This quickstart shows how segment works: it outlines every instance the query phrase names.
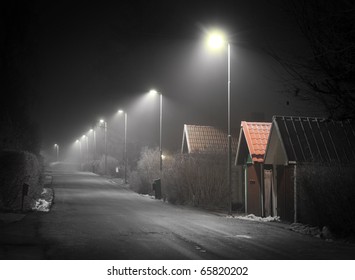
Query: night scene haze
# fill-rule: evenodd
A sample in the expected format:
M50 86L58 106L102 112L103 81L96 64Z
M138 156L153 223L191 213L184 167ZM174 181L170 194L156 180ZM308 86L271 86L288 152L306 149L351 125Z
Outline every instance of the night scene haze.
M285 267L293 271L296 259L309 267L311 277L322 271L320 278L335 275L336 269L323 272L323 260L347 260L348 264L337 262L344 273L354 266L355 254L355 121L355 2L347 0L299 0L143 1L15 1L3 2L0 9L1 33L0 176L0 273L14 269L15 263L5 261L44 260L106 260L100 268L101 276L158 276L197 279L201 276L242 275L256 276L256 262L236 263L231 260L265 260L274 262L259 264L275 280L284 278L274 261L287 260ZM94 279L96 265L88 265L86 274L78 274L80 267L68 262L57 277ZM35 277L35 268L22 261L29 273L25 277ZM304 278L301 269L296 269L295 276ZM304 260L320 261L312 266ZM186 261L174 266L173 260ZM111 260L131 261L124 264ZM70 265L74 274L67 275ZM191 260L199 261L193 267Z

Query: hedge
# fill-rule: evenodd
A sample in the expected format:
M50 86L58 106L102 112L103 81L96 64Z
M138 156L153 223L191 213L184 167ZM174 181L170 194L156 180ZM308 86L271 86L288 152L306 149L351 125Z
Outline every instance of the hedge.
M0 211L17 211L22 210L26 211L31 210L36 200L40 195L43 189L43 168L37 157L32 153L21 151L0 151ZM27 195L24 197L23 206L22 203L22 199L23 187L26 183L29 186Z

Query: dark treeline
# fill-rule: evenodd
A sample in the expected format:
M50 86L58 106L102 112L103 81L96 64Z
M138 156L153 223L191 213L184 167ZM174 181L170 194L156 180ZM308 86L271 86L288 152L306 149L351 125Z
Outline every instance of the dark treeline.
M37 74L35 59L36 55L36 10L32 3L15 1L6 1L2 6L0 13L0 30L1 34L0 47L1 86L0 117L0 150L10 149L13 150L23 150L39 154L40 148L39 130L31 115L31 111L34 105L37 101L35 90L33 84Z

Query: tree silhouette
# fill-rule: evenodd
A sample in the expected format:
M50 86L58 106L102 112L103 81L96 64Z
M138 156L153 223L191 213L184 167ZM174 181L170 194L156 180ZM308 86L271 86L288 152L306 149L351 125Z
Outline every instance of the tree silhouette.
M280 55L275 51L270 52L273 57L279 62L288 75L284 76L291 91L298 97L309 102L316 102L321 105L328 117L332 119L355 119L355 2L350 0L340 0L336 1L328 0L289 0L288 7L296 20L298 26L308 45L310 52L305 56L296 60L288 59Z

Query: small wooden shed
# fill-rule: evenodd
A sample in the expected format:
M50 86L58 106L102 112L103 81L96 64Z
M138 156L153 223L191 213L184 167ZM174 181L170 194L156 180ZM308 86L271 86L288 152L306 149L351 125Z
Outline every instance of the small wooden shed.
M182 141L181 152L183 154L196 154L208 156L211 155L216 155L214 154L225 156L227 162L228 142L227 133L219 129L212 126L190 125L184 124ZM232 201L234 209L240 209L243 205L243 199L242 184L240 179L241 169L232 165ZM237 141L236 137L232 135L232 155L236 154ZM232 163L234 160L232 158Z
M333 121L322 118L310 117L274 116L265 153L264 164L272 166L272 180L277 193L276 206L277 204L277 214L283 220L294 222L298 221L299 206L297 202L297 166L301 164L328 163L350 163L355 161L355 127L354 122L348 121Z
M267 167L265 170L264 161L264 156L269 135L271 126L271 123L265 122L250 122L242 121L237 149L235 164L243 166L244 181L244 199L245 213L254 214L258 216L271 216L275 212L272 208L273 204L273 189L269 179L270 174Z

